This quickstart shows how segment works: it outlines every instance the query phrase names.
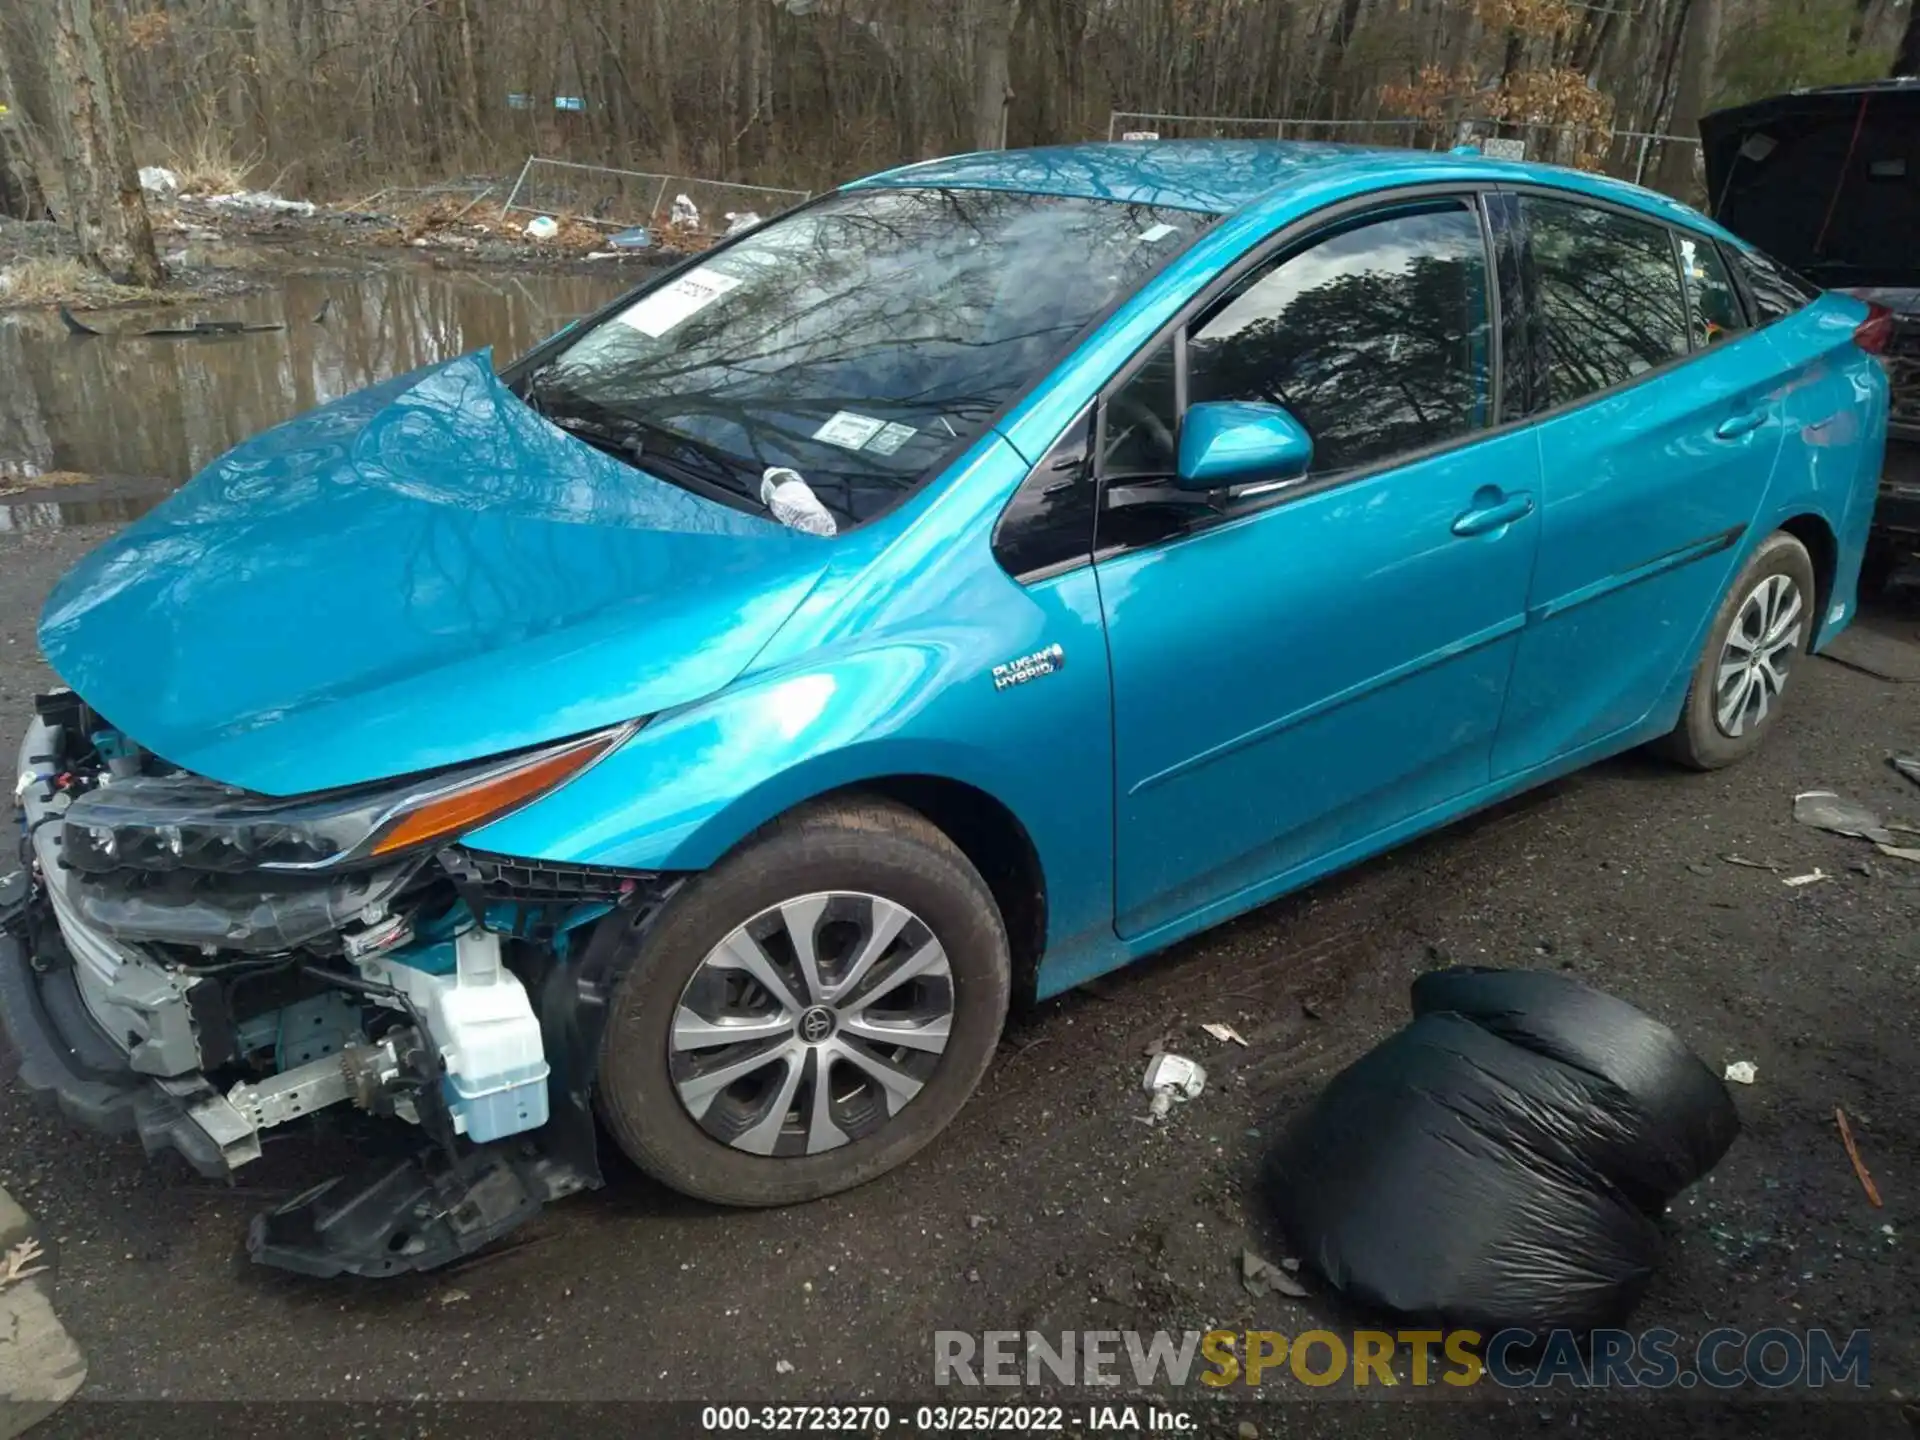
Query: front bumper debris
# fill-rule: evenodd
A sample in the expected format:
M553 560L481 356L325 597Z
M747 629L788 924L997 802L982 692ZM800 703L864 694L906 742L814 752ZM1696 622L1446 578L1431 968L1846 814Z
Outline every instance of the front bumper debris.
M251 1220L247 1241L248 1254L258 1263L323 1278L343 1274L382 1276L435 1269L485 1246L527 1221L549 1201L599 1182L565 1164L502 1144L477 1148L453 1160L430 1148L410 1157L372 1164L353 1174L330 1180Z
M29 1088L51 1094L63 1112L84 1126L113 1134L137 1134L149 1156L173 1149L205 1177L226 1178L236 1164L259 1155L257 1134L202 1078L168 1081L134 1072L125 1055L86 1013L70 972L39 972L29 960L24 942L25 874L8 877L19 894L11 912L0 893L0 1021L21 1061L20 1077Z
M361 1112L376 1160L255 1218L247 1242L255 1261L314 1275L385 1275L437 1267L493 1241L558 1197L601 1184L591 1100L607 1000L644 932L677 885L676 877L551 865L449 849L299 884L229 865L199 865L196 845L179 843L194 817L179 805L142 831L146 795L192 796L193 783L141 785L141 754L67 691L41 699L20 754L21 871L0 874L0 1023L21 1057L21 1078L80 1124L108 1133L138 1135L149 1155L175 1150L199 1173L219 1180L262 1155L262 1133L331 1108ZM102 839L94 811L115 813L111 834ZM400 1146L384 1145L373 1129L384 1123ZM64 853L85 838L95 851Z

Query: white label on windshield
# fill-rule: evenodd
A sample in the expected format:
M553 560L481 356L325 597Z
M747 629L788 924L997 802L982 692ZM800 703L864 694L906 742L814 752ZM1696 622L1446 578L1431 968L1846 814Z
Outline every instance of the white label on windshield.
M1167 223L1158 223L1142 233L1137 237L1139 241L1146 243L1155 243L1175 233L1176 227Z
M618 317L621 322L653 338L659 338L739 285L741 280L703 265L694 269L668 285L646 296Z
M842 411L837 413L815 431L812 438L851 450L861 449L885 428L885 422L853 412Z
M898 423L888 423L862 447L868 452L881 455L893 455L909 440L919 432L913 427Z

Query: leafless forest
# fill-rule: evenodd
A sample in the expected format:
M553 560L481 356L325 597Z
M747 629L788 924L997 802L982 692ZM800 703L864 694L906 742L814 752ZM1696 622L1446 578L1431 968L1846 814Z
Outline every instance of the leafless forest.
M0 17L0 95L12 100L0 133L15 176L35 168L43 184L102 162L85 152L111 87L127 119L135 162L220 162L293 193L336 195L384 183L509 168L527 153L810 188L906 159L969 148L1104 136L1113 110L1374 124L1290 128L1289 134L1439 142L1465 121L1524 137L1544 157L1627 171L1686 194L1693 162L1685 146L1638 143L1633 132L1689 132L1702 108L1792 86L1888 73L1903 40L1915 44L1910 0L600 0L8 0ZM1143 120L1129 127L1190 134L1195 125Z

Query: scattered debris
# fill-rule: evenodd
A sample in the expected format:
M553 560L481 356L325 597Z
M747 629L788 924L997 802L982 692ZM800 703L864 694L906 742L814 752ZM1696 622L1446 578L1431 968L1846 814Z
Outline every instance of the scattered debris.
M1711 866L1696 862L1688 864L1687 869L1693 874L1704 877L1710 877L1715 873Z
M1831 791L1817 790L1800 793L1794 797L1793 815L1794 821L1846 837L1865 839L1880 844L1893 842L1893 836L1876 814L1862 805Z
M761 501L780 524L799 532L830 538L837 534L837 524L799 473L787 467L769 467L764 472L760 492Z
M784 1375L793 1373L795 1368L791 1362L784 1359L778 1359L775 1366L776 1373Z
M1259 1432L1257 1426L1251 1421L1244 1420L1239 1423L1237 1430L1238 1440L1259 1440Z
M86 1359L56 1315L51 1303L52 1263L29 1230L31 1218L4 1190L0 1190L0 1437L17 1436L55 1412L81 1388L87 1376Z
M723 233L726 238L734 236L763 223L763 217L755 211L745 211L743 212L726 212L727 227Z
M68 334L79 337L99 337L102 332L86 324L73 315L69 307L63 304L58 307L58 314Z
M1817 866L1813 871L1803 874L1784 878L1782 883L1789 887L1800 887L1832 878Z
M1277 1266L1259 1257L1251 1249L1243 1249L1241 1260L1241 1277L1243 1286L1256 1297L1271 1293L1278 1293L1294 1298L1306 1298L1310 1293L1308 1288L1294 1277L1291 1271L1298 1268L1298 1261L1292 1261L1286 1266Z
M540 215L528 221L524 228L524 232L529 238L537 240L551 240L559 234L559 224L552 216Z
M1867 840L1889 857L1920 864L1920 848L1898 845L1895 831L1917 833L1914 827L1881 820L1879 816L1864 806L1830 791L1809 791L1795 796L1794 820L1843 836Z
M1834 1113L1836 1124L1846 1151L1858 1178L1872 1207L1883 1208L1883 1202L1876 1185L1862 1160L1846 1115L1842 1108L1836 1107Z
M139 338L208 338L280 331L286 327L278 323L218 319L214 320L197 320L191 326L157 327L130 333Z
M683 192L675 196L670 211L669 222L671 226L677 229L697 230L700 226L700 214L692 199Z
M434 1302L443 1307L468 1301L472 1298L469 1292L456 1288L448 1288L437 1293L433 1297Z
M977 1230L986 1225L988 1221L986 1216L978 1214L972 1214L968 1216L968 1225L970 1229Z
M1245 1048L1249 1043L1230 1025L1218 1022L1203 1023L1201 1029L1215 1039L1223 1043L1232 1043Z
M330 314L333 303L333 297L327 296L323 300L321 305L312 318L312 324L325 324Z
M1757 1078L1757 1067L1754 1062L1743 1060L1727 1064L1723 1077L1725 1081L1745 1085L1753 1085Z
M1916 784L1920 784L1920 756L1896 756L1890 758L1889 762L1894 769Z
M1145 1074L1142 1087L1151 1094L1150 1118L1164 1118L1176 1102L1183 1102L1198 1097L1204 1090L1206 1075L1204 1068L1184 1056L1164 1051L1154 1057Z
M75 337L102 338L110 334L119 338L220 338L252 333L275 332L285 328L282 324L225 319L199 320L188 326L167 326L106 332L94 328L74 316L67 306L58 306L59 317L70 335Z
M654 241L650 230L645 227L632 227L609 236L607 243L616 250L643 250L652 248Z
M138 182L143 192L150 196L163 200L170 199L177 195L181 187L180 178L176 172L164 166L143 166L138 169Z
M37 1239L30 1236L7 1249L0 1259L0 1289L44 1272L48 1267L32 1263L43 1258L44 1253Z
M312 218L319 208L311 201L292 201L268 191L241 191L204 197L203 203L214 208L278 212Z
M1757 861L1733 854L1725 854L1720 857L1724 863L1746 868L1762 870L1777 874L1781 867L1775 863L1762 861Z

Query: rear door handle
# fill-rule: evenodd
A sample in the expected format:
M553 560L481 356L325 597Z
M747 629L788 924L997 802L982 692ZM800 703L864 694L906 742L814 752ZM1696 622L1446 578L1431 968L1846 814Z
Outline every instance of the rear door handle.
M1737 438L1759 428L1769 419L1769 412L1765 409L1761 409L1729 417L1720 423L1715 432L1716 437L1724 440Z
M1491 499L1476 496L1476 505L1457 516L1451 527L1454 536L1471 537L1495 531L1524 518L1533 511L1534 501L1530 493L1518 492Z

